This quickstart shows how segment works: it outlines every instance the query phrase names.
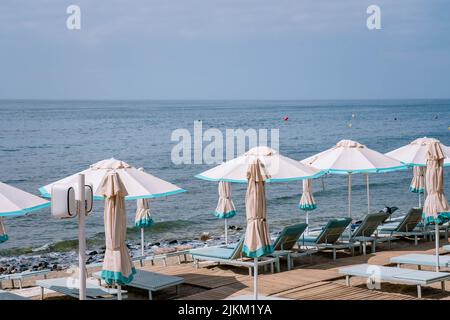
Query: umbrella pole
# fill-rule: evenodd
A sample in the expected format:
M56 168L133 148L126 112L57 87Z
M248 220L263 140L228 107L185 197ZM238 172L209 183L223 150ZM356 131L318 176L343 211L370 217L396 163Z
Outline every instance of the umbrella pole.
M258 258L254 258L254 300L258 300L258 285L257 287L258 282L257 277L258 279Z
M79 264L79 300L86 300L86 277L85 270L86 272L85 263L86 240L85 237L85 210L86 206L85 201L85 176L82 174L78 174L78 192L79 196L78 203L78 218L79 228L78 232L79 242L78 258Z
M436 221L435 223L435 246L436 264L436 272L439 272L439 241L440 236L439 227Z
M322 176L321 179L322 187L322 191L325 191L325 189L324 176Z
M419 208L421 208L422 207L421 202L421 193L419 192L418 196L419 194Z
M227 231L228 230L227 219L223 219L225 220L224 222L225 234L224 232L225 238L225 242L226 246L228 244L228 240Z
M351 198L352 180L352 175L350 172L348 175L348 217L351 218L352 218L351 207ZM349 228L349 237L351 237L351 228Z
M370 194L369 179L369 175L370 174L366 173L366 180L367 196L367 202L368 210L368 214L370 214Z
M144 228L141 228L141 256L144 256L145 241L144 238Z
M307 210L306 213L306 225L307 223L306 231L307 236L309 233L309 214Z

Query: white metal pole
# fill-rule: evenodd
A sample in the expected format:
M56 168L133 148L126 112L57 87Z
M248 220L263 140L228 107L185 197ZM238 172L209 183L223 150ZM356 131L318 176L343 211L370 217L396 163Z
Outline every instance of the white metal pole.
M348 214L349 218L352 218L351 205L352 200L351 198L352 180L352 176L351 172L349 172L348 177ZM349 238L351 237L352 231L350 226L349 231Z
M435 251L436 257L436 272L439 272L439 245L440 237L439 226L437 222L435 222L435 247L436 253Z
M118 291L117 292L117 300L122 300L122 294L121 285L117 285L116 287Z
M78 254L79 268L79 300L86 300L86 282L85 253L86 249L85 226L85 212L86 208L85 197L85 176L82 174L78 174L78 192L79 196L78 203L78 218L79 228L78 233L79 239L79 250Z
M145 241L144 236L144 228L141 228L141 256L144 256Z
M325 191L325 189L324 176L322 176L321 179L322 187L322 191Z
M306 233L308 236L309 232L309 211L306 211L306 225L307 223Z
M366 173L366 179L367 195L367 202L368 210L368 214L370 214L370 194L369 179L369 175L370 174Z
M228 228L227 219L223 219L225 220L224 222L225 234L224 232L225 238L225 243L227 246L228 242L228 238L227 234L228 232Z
M254 300L258 300L258 266L258 258L254 258Z
M419 208L421 208L422 207L421 202L421 193L419 192L418 196L419 194Z

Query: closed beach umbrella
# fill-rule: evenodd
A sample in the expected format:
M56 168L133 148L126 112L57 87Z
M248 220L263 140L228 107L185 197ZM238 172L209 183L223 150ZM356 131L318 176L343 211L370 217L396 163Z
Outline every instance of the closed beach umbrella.
M265 180L269 177L265 171L264 165L257 159L254 163L250 164L247 173L248 185L246 195L246 211L247 225L243 249L243 252L246 256L255 258L254 277L254 295L255 301L258 297L258 290L257 285L258 269L257 264L258 258L272 252L273 250L271 242L266 218L267 216L266 208L265 185Z
M84 174L86 183L93 185L93 190L97 189L103 179L110 171L114 170L118 174L128 193L126 200L136 200L142 198L156 198L184 192L186 191L168 182L158 178L148 173L135 168L123 161L112 158L111 159L103 160L91 165L88 169L47 185L39 189L41 193L44 197L51 197L51 189L54 184L73 185L77 183L78 174ZM96 199L102 199L98 195Z
M144 234L144 229L153 226L154 222L152 218L148 199L138 199L137 202L137 207L135 219L135 227L140 228L141 232L141 255L144 256L145 243Z
M135 227L140 228L141 232L141 256L144 256L145 246L144 229L147 228L151 227L154 223L153 219L152 218L148 199L138 199L137 202L137 207L135 219ZM138 171L143 171L144 169L139 167Z
M306 234L307 233L309 232L309 211L311 211L317 208L317 207L312 191L312 180L310 179L306 179L302 181L303 190L301 198L298 207L302 210L306 212L306 222L308 225Z
M359 142L350 140L341 140L333 147L303 160L301 162L307 164L331 174L344 174L348 175L348 216L352 218L351 203L351 199L352 175L356 173L366 173L366 178L368 214L370 211L369 173L378 173L389 172L408 168L399 161L369 148Z
M136 271L135 270L125 243L127 226L125 204L124 198L128 195L127 191L119 175L115 172L110 172L105 176L95 194L105 197L104 219L106 247L101 277L107 284L119 286L119 292L121 285L125 285L131 282Z
M218 190L219 198L217 206L214 215L220 219L224 219L225 223L225 243L228 244L228 240L227 233L228 231L227 220L235 216L236 214L236 210L233 202L231 198L231 186L229 182L220 181L218 185Z
M414 166L413 169L413 176L409 190L413 193L417 193L419 196L419 209L422 205L421 204L421 194L424 194L425 190L425 177L426 167L420 166Z
M6 229L3 222L3 218L1 216L0 218L0 243L2 243L8 240L8 236L6 232Z
M444 183L443 164L445 156L441 146L438 142L434 142L429 145L426 176L427 196L424 203L424 213L427 219L434 220L435 224L436 257L436 270L439 271L439 228L438 224L440 220L441 215L450 215L450 207L444 193Z
M11 216L24 215L30 212L44 208L50 206L50 202L46 200L29 193L16 188L4 183L0 182L0 243L4 242L8 240L8 237L2 216Z

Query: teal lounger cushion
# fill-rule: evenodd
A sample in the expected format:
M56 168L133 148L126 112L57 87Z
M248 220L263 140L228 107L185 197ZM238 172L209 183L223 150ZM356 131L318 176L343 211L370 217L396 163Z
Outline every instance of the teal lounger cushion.
M234 253L234 249L222 248L203 248L199 249L196 249L191 251L192 256L200 256L213 258L226 259L230 259Z

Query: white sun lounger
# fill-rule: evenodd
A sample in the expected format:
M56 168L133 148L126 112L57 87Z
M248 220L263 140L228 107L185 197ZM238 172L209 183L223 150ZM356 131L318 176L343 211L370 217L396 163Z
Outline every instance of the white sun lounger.
M15 282L13 281L18 280L19 282L19 288L22 289L22 282L25 278L32 277L40 275L43 275L44 279L46 279L49 272L50 274L51 270L49 269L43 269L45 270L31 271L27 271L20 273L13 274L3 275L0 276L0 289L2 289L2 281L6 281L10 280L12 288L15 288Z
M396 263L398 267L404 264L416 265L420 271L421 266L436 266L436 256L429 254L406 254L401 256L392 257L390 260L391 263ZM439 267L450 267L450 256L444 256L440 255L439 258Z
M450 245L446 245L442 246L443 251L448 252L450 252Z
M148 292L149 300L152 300L152 292L158 291L164 289L171 287L176 287L176 295L179 296L179 288L181 284L185 282L184 278L173 276L142 270L137 269L133 279L127 286L147 290ZM97 272L93 274L93 277L99 280L99 284L101 285L101 272Z
M445 281L450 279L450 273L415 270L393 267L389 267L365 264L361 264L348 267L340 268L338 272L346 276L346 285L350 287L350 277L360 277L373 279L374 281L387 282L416 285L418 298L422 297L421 289L423 285L427 285L438 282L441 282L442 290L445 290Z
M41 299L43 300L45 296L45 289L51 290L69 296L76 298L79 298L78 279L71 278L67 277L68 278L61 278L41 280L37 280L36 283L37 286L41 287ZM95 281L86 280L86 299L91 300L96 300L107 299L105 300L117 299L118 290L105 288L96 284ZM126 291L121 289L121 296L122 298L126 297Z
M27 298L7 291L1 290L0 290L0 301L5 300L30 300Z

